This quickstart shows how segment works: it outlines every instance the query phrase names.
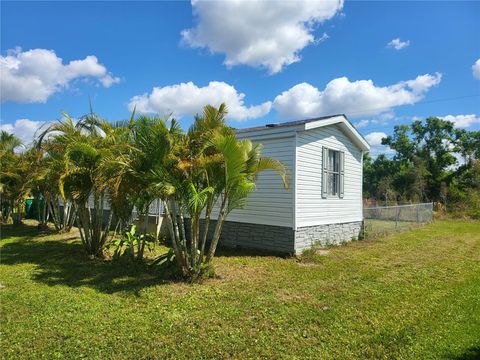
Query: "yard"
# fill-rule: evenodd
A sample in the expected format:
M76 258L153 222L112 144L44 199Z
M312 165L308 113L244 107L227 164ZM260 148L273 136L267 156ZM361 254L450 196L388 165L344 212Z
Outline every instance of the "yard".
M4 359L32 358L108 359L143 358L235 358L418 359L480 359L480 222L444 220L408 231L334 248L301 260L226 251L220 252L215 260L218 278L194 285L165 280L155 268L126 266L120 263L88 260L75 234L39 236L33 225L14 230L8 226L2 227L0 278L1 320L1 352Z

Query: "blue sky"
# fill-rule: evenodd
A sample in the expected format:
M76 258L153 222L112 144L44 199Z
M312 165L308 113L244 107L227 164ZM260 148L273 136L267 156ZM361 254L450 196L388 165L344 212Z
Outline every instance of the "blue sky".
M443 116L470 130L480 129L480 2L311 2L293 1L207 2L1 2L2 105L0 114L2 128L16 133L27 142L40 124L59 118L63 110L77 118L88 111L90 96L95 111L109 120L127 119L134 105L139 111L164 113L173 111L186 128L204 102L218 103L225 100L231 109L230 124L239 128L268 123L340 113L345 113L375 147L384 134L390 134L394 125L429 116Z

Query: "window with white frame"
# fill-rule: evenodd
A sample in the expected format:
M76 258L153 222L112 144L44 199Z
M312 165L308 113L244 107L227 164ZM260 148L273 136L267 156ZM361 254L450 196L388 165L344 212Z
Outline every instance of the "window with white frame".
M339 157L340 159L339 151L329 149L328 152L327 176L327 195L334 196L338 195L339 187L339 178L340 174L339 167Z
M327 148L323 148L323 156L322 163L323 161L322 192L322 197L338 197L343 198L344 193L343 189L344 177L344 153L338 150L331 149Z

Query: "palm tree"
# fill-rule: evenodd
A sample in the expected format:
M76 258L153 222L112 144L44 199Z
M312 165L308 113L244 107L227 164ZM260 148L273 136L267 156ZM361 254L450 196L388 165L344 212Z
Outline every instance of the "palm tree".
M16 149L22 146L22 142L14 135L2 130L0 133L0 197L2 221L6 222L12 213L13 223L16 225L21 223L21 217L23 210L23 202L25 197L29 192L29 180L28 173L29 169L26 154L15 152Z
M286 176L287 170L283 164L271 158L261 157L261 147L252 145L250 141L238 141L232 128L226 126L225 117L228 111L223 103L218 109L211 106L205 106L202 116L197 116L193 125L177 145L172 153L153 174L156 188L165 208L165 213L176 258L183 275L190 278L201 276L203 271L211 265L221 233L224 221L232 210L243 207L248 194L254 189L257 173L270 169L276 171L282 178L287 187ZM205 253L211 216L214 208L218 208L218 215L214 232L207 255ZM185 216L189 219L187 226Z
M23 146L23 145L20 139L13 134L9 133L5 130L1 130L0 133L0 152L2 153L6 152L8 153L12 153L14 152L16 148Z
M37 199L38 209L38 218L40 227L46 227L49 220L52 220L56 230L60 232L69 232L74 225L76 214L76 207L68 193L64 193L65 198L62 198L59 185L66 168L66 162L63 151L64 149L58 142L45 140L45 138L40 141L34 141L33 146L30 150L33 154L32 163L34 170L32 173L32 192Z
M46 141L45 147L52 164L59 164L56 159L63 164L60 168L61 173L58 179L59 194L64 200L71 199L75 205L78 215L76 219L80 234L81 240L88 254L94 256L102 255L103 247L107 239L112 219L113 213L104 221L104 207L107 200L107 189L99 170L102 163L109 155L112 142L112 126L93 112L81 118L76 125L69 115L64 113L64 118L48 127L39 137L38 141L39 145ZM60 153L62 159L58 159Z
M219 193L219 201L220 205L215 229L206 260L207 264L213 259L225 219L232 210L244 207L248 196L254 189L257 176L260 172L268 170L274 170L282 179L285 187L288 187L287 174L287 169L284 164L279 161L269 157L262 157L261 152L262 146L258 145L254 146L250 140L237 140L236 137L230 134L219 134L210 140L210 144L221 154L221 169L213 179L216 184L215 187Z
M112 206L117 216L125 228L132 220L132 212L134 205L143 217L143 241L139 242L135 257L140 260L143 258L147 238L148 220L148 210L151 203L162 195L158 187L151 186L153 173L164 168L167 161L177 140L182 137L181 129L175 119L154 117L143 115L136 118L133 114L126 128L123 140L112 147L110 155L101 165L100 172L104 178L103 182L111 190Z

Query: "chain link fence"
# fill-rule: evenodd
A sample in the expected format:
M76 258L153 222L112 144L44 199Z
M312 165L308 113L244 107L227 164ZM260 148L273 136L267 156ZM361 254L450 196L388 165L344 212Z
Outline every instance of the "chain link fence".
M391 206L371 207L364 208L364 228L365 236L382 235L398 231L407 230L417 225L431 222L433 219L433 203L418 203L420 204L415 204Z

